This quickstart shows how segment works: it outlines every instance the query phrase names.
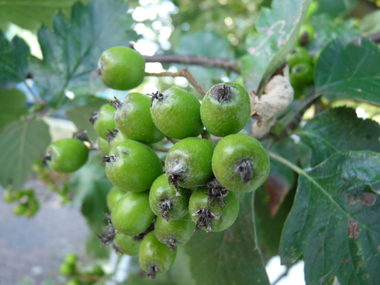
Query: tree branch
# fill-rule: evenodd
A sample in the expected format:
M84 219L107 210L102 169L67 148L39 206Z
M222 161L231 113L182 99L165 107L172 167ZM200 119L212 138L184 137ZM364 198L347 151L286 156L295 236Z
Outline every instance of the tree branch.
M187 55L174 55L168 54L170 55L161 54L163 55L143 56L146 62L174 63L178 63L188 65L199 65L207 67L219 68L224 69L229 71L233 71L240 74L240 62L236 60L225 59L219 58L211 58L199 56Z
M180 76L185 77L194 88L204 97L207 94L199 84L185 66L181 71L177 72L168 72L150 73L146 73L147 76L154 76L158 77L169 76L176 77Z

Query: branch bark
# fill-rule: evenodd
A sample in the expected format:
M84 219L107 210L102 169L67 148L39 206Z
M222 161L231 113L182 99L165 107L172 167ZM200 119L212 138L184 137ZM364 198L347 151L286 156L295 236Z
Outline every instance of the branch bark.
M203 97L207 94L199 84L185 66L183 69L178 72L168 72L150 73L146 73L147 76L153 76L160 77L169 76L176 77L181 76L186 78L189 82L202 96Z
M189 65L199 65L207 67L219 68L238 73L240 73L240 62L236 60L225 59L219 58L211 58L199 56L185 55L174 55L168 54L170 55L161 54L163 55L143 56L146 62L174 63L177 63Z

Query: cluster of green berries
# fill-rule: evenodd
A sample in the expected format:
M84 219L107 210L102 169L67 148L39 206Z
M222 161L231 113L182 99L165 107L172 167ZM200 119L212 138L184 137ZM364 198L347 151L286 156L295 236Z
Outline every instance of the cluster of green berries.
M18 203L14 206L13 211L15 215L20 216L24 215L29 218L34 216L37 212L39 209L39 203L35 196L35 193L33 189L28 189L26 190L22 190L13 192L6 190L3 195L4 201L8 203L12 203L16 202Z
M315 30L313 26L308 22L309 18L314 14L318 6L317 2L313 1L310 6L305 18L306 22L301 25L296 46L294 50L289 54L286 59L290 69L290 82L295 92L295 97L296 99L302 96L306 93L305 88L309 87L314 81L314 70L320 54L320 51L316 53L312 58L307 49L307 47L313 40L315 36Z
M67 176L68 175L56 172L52 172L46 165L44 165L41 159L37 159L34 163L32 167L33 173L35 173L40 181L46 182L50 190L55 192L61 196L61 203L66 204L70 202L72 197L70 196L69 189L70 184L67 182L61 182L67 180Z
M66 255L64 262L60 265L60 273L70 278L66 285L95 284L103 275L104 277L105 273L102 268L102 267L98 265L94 265L91 269L82 272L77 265L78 258L76 254L70 253Z
M98 236L102 244L109 244L118 252L130 255L139 255L140 265L147 272L149 277L154 278L156 273L166 272L174 262L178 245L182 245L190 240L194 232L201 230L217 232L226 230L235 222L239 211L239 194L256 190L266 179L269 173L270 164L266 151L255 138L239 133L249 121L251 111L249 95L243 87L234 83L221 83L214 86L208 91L201 104L190 92L180 88L173 87L163 92L158 92L148 95L131 91L123 100L112 100L91 116L90 120L99 136L97 144L99 149L104 155L102 161L105 165L106 175L115 187L108 193L107 202L112 215L106 215L109 226ZM126 90L138 86L144 78L145 61L136 51L123 47L116 47L105 51L100 58L98 71L104 84L113 89ZM54 171L64 173L76 171L87 161L89 150L81 138L57 140L48 147L44 160ZM166 139L174 144L167 152L165 161L161 161L153 145ZM215 140L220 140L216 146L210 135L216 136Z
M105 215L109 226L98 236L102 244L109 244L118 252L129 255L139 255L140 266L154 279L156 273L166 272L175 260L177 247L188 242L196 231L201 230L217 232L226 230L235 222L239 211L239 203L238 194L256 190L266 179L269 173L269 160L266 152L259 142L251 136L236 133L243 129L250 119L250 102L248 94L242 86L234 83L222 83L214 86L208 91L201 104L189 91L175 87L148 95L131 91L123 100L114 99L89 118L98 134L98 148L104 155L102 161L105 165L107 177L115 187L110 190L106 200L112 215ZM137 86L144 79L144 73L139 72L146 65L140 55L134 51L124 47L116 47L105 51L99 61L99 73L104 84L113 89L126 90ZM162 141L166 138L175 144L167 151L165 162L161 161L155 150L154 144ZM197 137L209 134L222 139L217 145L211 140ZM139 70L136 76L131 77L131 70Z

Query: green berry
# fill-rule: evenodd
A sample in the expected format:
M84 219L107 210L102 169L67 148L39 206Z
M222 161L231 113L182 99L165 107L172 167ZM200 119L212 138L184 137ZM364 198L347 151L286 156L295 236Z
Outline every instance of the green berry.
M80 281L78 279L74 278L73 278L69 280L70 281L65 284L67 285L80 285Z
M142 269L146 271L149 278L154 279L156 273L163 273L169 270L175 260L177 249L173 253L168 246L158 241L156 237L154 232L151 232L145 236L140 247L139 252L139 262Z
M155 180L151 187L149 194L149 198L150 206L153 212L158 216L167 220L177 220L183 218L188 212L188 207L189 199L191 191L178 186L178 193L181 195L176 195L177 193L174 187L168 183L168 178L166 174L163 174Z
M206 188L200 188L192 193L189 204L189 212L193 221L197 223L196 230L202 229L206 230L206 232L210 231L217 232L225 230L231 226L235 221L238 215L239 211L239 201L237 195L232 191L227 191L227 194L224 198L224 204L222 207L220 202L216 200L209 206L209 196L205 194L209 194L209 190Z
M201 110L201 119L208 132L216 136L223 137L230 134L236 133L243 129L248 122L251 114L250 101L247 91L240 85L232 83L221 83L213 86L207 93L202 101Z
M111 149L109 156L103 157L103 162L107 162L106 169L107 176L112 183L117 187L126 191L137 192L148 190L157 177L162 174L162 164L160 159L151 148L141 143L131 140L127 140L120 143Z
M142 192L138 193L128 192L117 202L112 211L111 216L112 222L117 231L126 235L134 236L143 232L149 227L153 220L155 216L151 209L149 205L149 192Z
M40 207L38 202L34 197L30 199L29 198L27 204L28 208L25 213L25 216L29 218L35 216Z
M111 149L117 145L118 144L129 139L129 138L117 129L116 128L114 129L109 131L107 136L107 140L109 144L110 148Z
M60 273L63 275L69 275L73 274L75 270L75 266L73 264L63 263L60 267Z
M108 192L107 197L107 204L110 211L112 211L113 208L120 199L125 195L125 191L122 190L116 187L114 187Z
M221 140L216 147L212 159L212 167L216 178L224 187L232 191L241 192L248 192L256 190L267 178L269 173L270 167L269 159L267 153L260 143L254 138L247 135L240 134L236 134L225 137Z
M195 138L186 138L176 143L168 152L165 163L166 173L170 182L174 187L181 186L185 188L192 188L197 186L204 185L213 178L211 163L213 153L215 146L211 141L205 139Z
M13 192L5 190L3 194L3 198L6 203L10 203L15 202L18 198L16 194L18 192Z
M68 253L70 254L67 254L65 258L65 262L66 264L70 264L75 265L76 261L77 263L78 257L77 255L73 253Z
M296 47L292 52L287 55L286 59L290 68L291 68L300 63L310 63L311 61L311 57L306 49L302 47Z
M110 147L108 141L100 137L99 136L97 141L98 143L98 148L101 153L103 156L108 155L109 151L110 151Z
M117 232L115 239L115 243L122 252L127 255L132 256L138 255L140 246L142 241L140 240L135 240L135 236L129 236L118 233Z
M155 224L155 233L158 240L163 243L169 246L173 252L177 245L183 245L188 242L191 238L194 230L195 230L195 223L191 219L190 215L188 213L183 219L166 221L167 220L157 217Z
M159 92L152 95L152 104L150 109L153 121L159 130L167 136L177 139L183 139L187 137L197 137L203 130L200 114L200 103L191 93L183 89L173 87L160 94Z
M114 117L115 109L114 107L109 105L110 104L103 104L105 105L101 106L99 112L94 112L90 119L90 121L93 125L95 130L100 137L106 140L107 140L107 138L108 130L112 130L114 129L116 125L114 121Z
M25 214L25 213L27 210L27 205L25 204L17 204L19 205L14 206L13 211L15 215L20 216L24 214Z
M155 143L160 141L166 136L154 125L150 112L151 100L149 96L138 93L129 93L121 103L119 100L111 101L111 104L116 107L116 111L114 117L115 122L118 129L129 138L144 143Z
M314 79L314 70L310 63L300 63L296 65L291 69L290 77L289 77L291 85L297 88L301 88L308 85L313 83Z
M129 48L120 46L118 47L114 47L104 51L99 60L98 65L98 73L102 81L107 87L118 90L130 90L140 85L144 79L145 73L145 60L139 53Z
M100 265L95 265L92 270L93 274L97 276L104 276L105 273Z
M50 168L55 171L61 173L70 173L75 171L82 167L86 163L88 159L89 150L87 146L81 140L73 138L67 138L58 140L50 144L47 149L44 159Z
M312 25L305 23L303 24L302 24L299 32L299 36L298 40L301 46L305 46L311 42L313 41L315 32L314 28Z

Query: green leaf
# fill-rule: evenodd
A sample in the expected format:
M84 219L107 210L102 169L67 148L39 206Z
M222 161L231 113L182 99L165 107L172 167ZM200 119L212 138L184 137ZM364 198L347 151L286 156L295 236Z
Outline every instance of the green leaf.
M28 109L24 106L26 101L25 95L21 91L17 89L12 89L8 90L0 90L0 131L8 124L16 120L18 120L23 116L28 114Z
M186 34L181 37L175 49L175 54L189 55L193 55L209 57L214 57L232 59L233 55L230 42L225 38L214 32L206 31L200 31L190 34ZM217 78L220 82L220 76L226 73L224 70L212 68L208 68L197 66L186 66L193 76L204 89L207 90L214 84L213 79ZM186 65L177 65L180 69Z
M333 100L339 97L359 100L380 105L380 68L380 52L378 47L374 43L367 39L362 39L359 45L351 43L345 46L341 41L335 41L330 44L322 51L317 64L315 72L315 84L317 92L320 92L329 99Z
M380 31L380 10L377 10L367 15L361 20L359 25L360 31L363 36L367 36L372 34L379 33Z
M0 88L12 88L19 82L25 80L28 73L28 58L30 50L28 45L20 38L15 36L10 43L5 37L4 35L0 30Z
M271 169L270 173L264 185L255 192L255 218L258 242L262 250L264 255L274 256L279 254L279 247L282 230L286 218L292 206L294 200L296 176L294 171L275 160L270 159ZM271 145L271 151L285 158L295 164L297 164L296 145L289 137Z
M0 183L4 188L11 184L15 190L22 188L27 179L28 179L31 168L36 158L42 157L51 140L48 126L43 121L39 121L35 119L30 120L16 121L9 124L0 132L0 148L3 154L0 157Z
M94 233L90 233L87 237L85 243L85 250L86 254L88 257L97 258L108 258L111 248L108 246L104 246L100 247L100 243L99 239Z
M352 10L357 4L357 0L333 0L335 1L327 0L320 0L319 3L319 7L317 11L317 13L325 13L335 17L338 16L342 16L346 14Z
M126 13L129 7L123 0L92 0L86 7L80 2L76 2L72 9L71 23L67 21L62 13L58 13L53 20L53 31L44 26L38 31L38 37L44 59L42 62L36 59L32 60L33 70L36 74L35 80L41 97L48 105L56 107L68 100L65 96L65 90L77 85L85 83L89 84L89 80L90 76L96 77L97 62L102 52L107 49L114 46L128 46L129 42L137 38L136 33L130 29L133 22L131 15Z
M380 154L367 151L344 151L336 154L310 171L305 172L299 169L300 174L298 188L294 205L286 222L281 243L280 256L283 264L293 263L303 255L305 266L305 279L307 284L331 284L336 275L340 284L376 284L380 277L380 196L370 189L369 185L380 181Z
M82 213L86 218L87 223L94 232L99 234L103 229L106 224L104 217L104 214L109 212L106 202L106 196L109 190L112 186L111 182L106 178L104 165L101 164L101 156L99 152L93 152L88 162L79 170L75 172L71 179L73 191L76 195L75 198L75 202L82 202Z
M308 46L308 50L314 50L316 51L322 49L329 43L333 40L337 40L338 39L344 43L348 43L351 42L360 36L360 32L355 23L355 19L349 19L345 21L336 21L331 17L325 14L316 15L311 18L310 23L314 28L316 35L313 40Z
M225 231L217 233L212 232L206 233L202 230L196 233L190 241L185 245L185 249L190 258L190 267L197 284L269 284L261 254L256 244L256 240L255 229L253 221L253 193L241 194L240 205L240 212L237 220L230 228Z
M54 14L60 10L67 16L71 15L70 14L70 9L73 4L76 0L41 0L37 1L23 0L2 0L0 3L0 24L3 25L7 24L11 22L25 29L28 29L34 31L38 29L41 25L41 23L48 26L51 26L51 21Z
M342 107L340 108L330 108L319 114L311 120L307 122L303 129L297 132L301 139L310 149L312 153L311 162L311 166L315 166L325 160L333 154L340 151L347 150L368 150L380 152L380 146L379 142L380 132L380 125L376 122L369 119L365 120L357 118L355 110L348 108Z
M92 141L96 140L98 136L89 120L93 112L98 111L101 106L108 103L108 101L103 99L98 98L93 96L87 96L91 100L87 105L75 107L70 110L66 112L68 119L72 121L76 126L80 130L87 130L87 135Z
M283 63L287 54L292 50L296 42L300 28L310 4L312 0L291 0L287 1L279 0L273 0L271 10L263 6L262 13L256 24L256 27L259 34L253 39L247 39L247 47L248 54L241 59L242 69L242 75L245 80L246 89L256 91L262 88L276 69L280 67Z

